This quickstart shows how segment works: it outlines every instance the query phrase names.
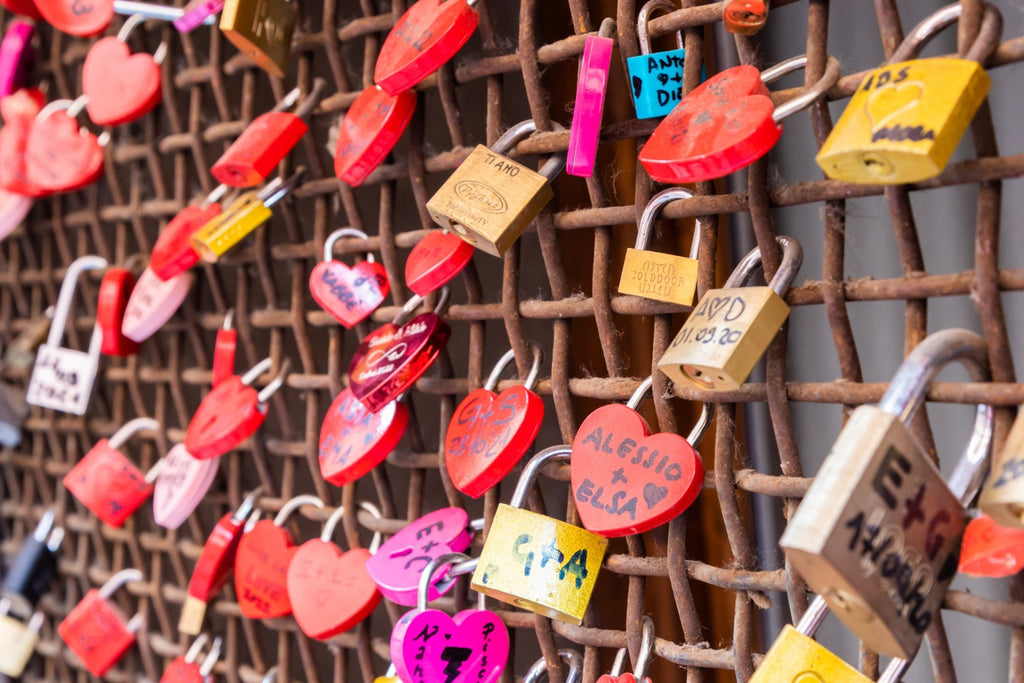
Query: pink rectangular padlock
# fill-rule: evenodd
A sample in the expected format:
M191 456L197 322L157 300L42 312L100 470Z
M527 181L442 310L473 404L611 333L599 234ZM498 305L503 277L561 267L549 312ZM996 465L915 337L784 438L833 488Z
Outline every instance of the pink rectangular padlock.
M576 96L567 152L566 173L581 177L591 177L595 165L610 65L614 43L613 36L617 27L614 20L607 18L602 22L598 36L587 36L580 63Z
M111 594L118 588L131 581L142 581L142 572L136 569L127 569L115 574L99 589L91 589L58 626L58 634L91 674L100 677L115 664L136 641L136 633L143 625L144 617L138 613L129 621L118 607L109 601Z

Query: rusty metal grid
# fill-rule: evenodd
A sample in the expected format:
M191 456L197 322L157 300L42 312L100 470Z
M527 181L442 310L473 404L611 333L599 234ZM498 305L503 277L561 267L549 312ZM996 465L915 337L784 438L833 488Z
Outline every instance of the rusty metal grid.
M315 493L332 506L344 504L346 542L367 544L371 531L395 532L408 520L443 504L466 505L489 521L508 488L485 495L482 508L457 493L442 473L438 438L460 397L483 383L498 346L512 344L522 377L529 370L528 342L541 341L548 355L537 390L548 406L548 444L572 441L586 399L624 400L649 371L627 363L621 334L645 319L652 336L648 358L658 359L678 328L684 309L615 294L614 237L631 229L655 187L631 155L616 155L616 170L635 177L632 197L622 198L599 179L556 181L556 201L500 263L484 254L454 284L455 302L447 312L454 344L415 389L413 422L401 449L364 481L340 491L320 479L316 455L320 424L330 400L344 386L348 357L371 328L392 318L408 297L402 274L407 251L434 226L424 208L429 195L478 142L490 142L517 119L532 116L541 132L569 118L550 108L549 68L574 62L604 15L616 16L621 58L638 54L635 1L554 3L481 1L479 34L455 60L420 86L418 110L402 144L360 190L337 182L325 146L327 128L372 80L373 56L406 2L299 2L300 20L288 78L269 79L212 29L180 37L171 27L147 26L138 49L168 42L163 105L139 123L113 132L104 179L87 190L37 203L26 224L0 245L0 337L5 346L54 300L66 266L78 256L96 253L117 264L151 248L159 229L186 204L214 188L208 167L252 118L296 85L308 92L315 76L327 78L329 95L314 112L310 133L282 166L284 173L303 163L311 172L268 224L217 266L203 266L186 306L134 359L104 359L91 413L85 420L33 408L21 449L0 453L4 497L0 506L4 555L12 555L49 505L67 531L56 589L41 602L49 620L26 680L84 680L86 675L57 638L54 626L87 591L124 567L140 567L148 579L120 597L123 608L147 613L149 626L135 649L107 677L111 680L158 679L165 664L188 646L175 627L190 571L212 523L258 484L267 492L258 505L270 514L294 494ZM714 433L701 448L709 471L702 499L715 503L730 555L722 563L687 554L687 516L669 522L659 555L639 536L613 548L602 572L624 576L625 591L598 590L597 603L625 603L625 619L601 621L593 608L580 628L501 608L517 649L556 661L557 643L575 642L585 655L585 681L595 681L614 648L628 645L635 660L645 610L681 634L657 639L656 658L683 666L689 683L714 680L714 670L734 670L736 680L747 680L765 650L756 625L769 592L785 590L795 618L808 604L801 578L783 569L760 568L744 498L750 492L773 496L792 514L806 487L790 410L792 402L828 403L840 410L881 398L885 384L864 382L847 312L847 302L906 300L906 349L923 339L928 298L970 294L977 307L994 374L992 383L936 383L928 398L944 402L988 402L999 406L997 448L1024 393L1016 382L999 292L1024 289L1024 270L998 269L1000 179L1024 173L1024 155L1000 156L987 104L970 127L979 158L953 164L932 181L885 191L905 275L893 279L845 279L845 199L883 193L883 189L824 180L794 184L768 183L769 160L751 166L746 191L722 194L710 182L697 185L698 198L671 203L664 217L724 216L748 211L769 277L778 266L771 207L823 203L823 280L800 279L786 298L793 306L824 306L842 374L829 382L786 382L787 334L780 333L766 356L765 380L719 396L674 387L655 371L654 408L661 431L682 431L677 415L690 400L719 401ZM137 415L156 417L166 433L146 436L133 452L145 468L177 441L209 383L214 332L233 307L240 334L238 371L269 355L276 370L289 358L292 370L261 431L222 461L220 476L199 512L175 533L159 528L145 509L118 531L106 528L66 494L59 480L93 443ZM369 681L386 670L389 626L402 612L391 604L328 647L304 638L289 618L257 623L241 618L230 587L212 607L211 632L225 637L225 655L215 671L230 681L258 681L270 666L280 664L280 680ZM353 332L344 331L310 299L305 285L329 231L345 225L366 230L370 241L342 240L336 254L378 253L391 279L392 300ZM927 273L908 196L916 190L964 184L978 185L974 270L948 274ZM53 97L75 97L88 43L43 30L38 75ZM737 403L766 402L781 460L781 477L752 470L737 431ZM1024 605L952 591L944 607L1012 627L1011 677L1024 679ZM682 2L683 9L650 22L654 37L683 29L689 56L700 55L725 3ZM808 84L825 71L829 1L775 1L773 17L807 13ZM714 586L733 595L730 637L712 643L697 601ZM725 244L711 224L701 234L700 294L714 285ZM583 322L598 333L605 367L584 373L572 354ZM69 343L83 349L94 321L96 277L82 291ZM890 55L903 37L896 0L874 0L884 48ZM606 146L644 138L654 124L625 117L604 119ZM952 655L939 620L927 635L937 680L953 680ZM543 132L517 145L519 155L541 155L566 149L567 132ZM957 40L965 53L979 31L983 2L966 0ZM799 116L821 145L833 124L825 103ZM988 66L1005 66L1024 59L1024 38L1001 42ZM566 266L581 244L593 249L594 265L582 279ZM647 586L666 577L673 599L645 605ZM864 74L845 72L829 98L848 98ZM737 37L740 61L757 64L758 38ZM354 512L361 498L381 503L386 520ZM5 367L2 379L24 387L30 371ZM696 87L701 63L689 58L683 89ZM315 535L319 516L296 525L302 539ZM548 502L566 499L564 484L544 487ZM867 675L877 674L877 658L864 651L860 664ZM505 678L521 677L530 657L519 656ZM572 186L587 201L568 205L562 193ZM1024 582L1010 580L1012 599L1024 599ZM914 431L930 447L927 424L918 420ZM562 683L562 671L550 667L550 681ZM547 474L566 481L565 468Z

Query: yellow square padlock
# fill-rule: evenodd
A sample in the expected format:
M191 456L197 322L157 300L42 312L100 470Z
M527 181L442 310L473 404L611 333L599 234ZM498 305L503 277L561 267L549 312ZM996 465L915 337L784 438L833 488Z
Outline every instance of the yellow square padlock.
M40 639L39 633L43 620L42 612L35 612L27 624L7 614L0 615L0 649L0 674L16 678L21 676Z

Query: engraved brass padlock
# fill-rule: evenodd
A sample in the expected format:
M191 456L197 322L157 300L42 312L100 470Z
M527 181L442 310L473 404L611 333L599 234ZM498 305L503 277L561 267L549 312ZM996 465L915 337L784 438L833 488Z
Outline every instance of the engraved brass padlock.
M961 3L955 3L940 10L919 24L884 66L874 71L862 82L815 159L830 178L862 184L897 184L917 182L937 175L942 171L985 97L992 81L980 64L993 52L998 40L1002 19L997 9L986 2L979 41L968 51L965 59L947 58L912 59L936 32L958 19L962 12Z
M993 464L992 470L979 499L979 508L995 520L1000 525L1024 529L1024 410L1021 410L1013 424L999 457Z
M290 0L226 0L221 14L219 27L225 36L241 51L272 76L283 77L289 65L292 38L296 21L296 7Z
M742 259L722 288L706 292L658 363L658 367L676 383L686 385L691 383L702 389L714 391L729 391L739 389L788 317L790 309L783 299L802 262L802 250L795 238L777 235L776 240L783 250L781 265L768 286L743 287L761 262L760 250L756 247Z
M550 181L564 168L565 154L552 156L538 173L504 156L520 140L536 130L536 125L531 119L510 127L490 149L479 144L427 203L427 208L434 221L443 227L450 229L478 249L499 257L515 242L553 196Z
M38 611L33 614L28 622L24 622L8 614L10 606L8 600L0 601L0 643L4 643L0 649L0 674L16 678L21 676L39 641L39 632L44 620L44 614Z
M942 602L948 586L956 574L960 541L966 523L964 506L974 498L986 472L993 428L993 408L981 404L970 440L947 485L939 470L905 426L920 406L930 382L946 364L957 359L967 367L974 381L989 380L986 345L976 333L960 329L949 329L930 335L907 356L878 406L859 406L852 414L779 542L793 566L805 578L811 589L821 594L840 618L870 649L889 655L911 660Z
M499 504L471 582L473 590L542 615L577 625L581 623L595 585L608 542L605 538L582 528L521 508L542 467L552 462L568 462L571 450L567 444L548 448L534 456L524 468L509 505Z
M682 188L671 188L656 194L645 207L640 220L635 247L627 249L618 288L619 293L634 295L650 299L692 307L696 301L699 237L702 225L706 218L702 218L695 227L688 257L646 250L654 223L660 210L668 203L675 200L692 198L694 193Z

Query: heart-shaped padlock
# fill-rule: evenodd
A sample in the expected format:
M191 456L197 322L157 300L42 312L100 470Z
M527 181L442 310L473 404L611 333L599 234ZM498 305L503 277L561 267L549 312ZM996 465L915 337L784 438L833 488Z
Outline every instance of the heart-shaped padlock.
M410 89L391 96L379 86L370 86L362 91L349 108L339 126L334 158L335 173L339 179L353 186L359 186L392 150L411 120L418 96Z
M1000 578L1016 575L1024 566L1024 530L1000 525L992 518L982 512L967 524L961 544L958 571L967 575Z
M325 242L324 251L324 260L316 265L310 274L309 287L314 300L346 328L351 328L366 318L383 302L390 290L390 286L385 268L375 260L372 254L368 255L367 260L350 267L342 262L333 259L333 249L337 240L342 237L351 236L368 239L367 233L349 228L342 228L331 233Z
M182 444L177 444L170 450L162 461L162 465L154 485L153 500L154 519L159 525L169 529L177 529L191 514L202 500L212 484L218 470L219 458L201 460L194 458Z
M220 214L221 210L220 200L228 189L227 185L221 184L198 205L190 205L178 213L160 233L151 253L149 267L160 280L167 281L188 270L198 262L199 255L192 245L190 239L193 233Z
M524 385L513 386L497 394L493 392L504 369L515 360L514 351L507 352L496 365L483 388L472 392L457 407L448 426L445 438L445 464L453 484L461 491L475 498L479 497L496 484L511 470L533 443L543 421L544 407L543 400L531 390L539 375L542 353L539 346L533 346L533 365Z
M259 392L249 385L272 366L272 359L268 358L253 366L243 377L233 376L220 383L204 398L189 424L184 444L188 451L196 458L205 459L221 456L231 450L257 430L265 418L267 409L266 402L283 384L287 371L287 360L277 378Z
M62 192L82 188L98 180L103 170L103 153L101 141L85 129L80 129L74 117L80 112L86 99L82 97L75 101L57 100L44 107L36 117L29 133L26 150L27 179L30 187L36 187L43 193Z
M475 249L471 244L453 233L446 231L431 231L412 248L405 266L405 279L408 286L415 294L424 297L451 281L472 259Z
M20 19L14 19L10 24L0 44L0 99L10 96L23 87L34 63L34 51L32 47L31 40L34 33L34 23Z
M354 353L349 366L349 386L353 395L372 412L377 412L411 387L429 368L448 342L451 328L438 316L448 302L448 289L444 288L435 311L421 314L405 323L407 318L422 302L422 298L417 296L410 299L393 321L377 329L365 338Z
M15 94L0 99L0 112L6 124L0 129L0 188L8 192L28 197L38 197L47 193L29 182L27 166L27 149L30 132L36 117L42 109L45 97L41 91L35 88L18 90Z
M35 4L43 18L55 28L65 33L80 37L89 37L103 32L113 19L114 11L114 0L35 0Z
M125 337L140 343L149 338L169 320L181 305L189 292L194 278L192 273L184 272L165 281L156 276L148 266L143 272L131 293L124 314L121 330Z
M650 678L646 677L653 653L654 643L654 627L653 620L646 614L643 618L643 632L640 655L637 661L634 673L623 673L626 659L628 655L626 648L621 648L617 653L611 673L603 675L598 679L596 683L651 683Z
M467 513L463 509L449 507L438 510L421 517L387 540L367 562L367 569L383 595L396 604L412 606L416 604L420 577L426 566L435 558L448 553L464 551L471 543L474 533L470 527ZM448 591L454 584L454 578L448 576L446 571L440 570L432 575L429 599L434 600Z
M325 480L339 487L358 480L383 461L395 448L404 434L409 420L409 410L402 401L393 401L376 413L371 413L346 388L333 400L322 425L319 440L319 463L321 473Z
M100 283L96 313L96 322L103 334L101 352L107 355L125 357L136 354L140 347L139 343L125 336L122 329L129 298L135 286L135 279L129 270L117 266L108 269Z
M611 537L640 533L654 528L681 514L695 500L703 485L704 469L702 460L692 444L699 444L712 419L715 404L705 403L700 420L687 439L672 433L653 434L649 424L635 409L652 386L652 378L646 378L626 405L612 404L597 409L584 420L573 441L570 468L571 486L583 526L592 532Z
M391 637L391 655L400 679L408 683L433 683L439 681L450 681L454 683L495 683L502 675L508 658L510 643L507 628L497 614L484 608L484 599L482 594L480 608L461 611L453 617L438 609L427 609L428 577L443 566L451 565L450 575L459 574L458 565L464 563L467 568L464 573L471 573L475 565L468 556L458 552L438 557L430 563L421 577L417 608L404 614L395 625Z
M355 548L343 553L330 539L345 510L340 506L327 520L320 538L305 542L295 553L287 573L287 590L294 617L300 628L307 636L319 640L326 640L350 629L368 617L380 602L381 595L366 569L366 562L379 547L380 535L376 534L369 549ZM382 516L379 510L366 503L360 504L378 519Z
M201 665L198 660L208 640L208 635L200 634L188 650L185 655L175 658L162 675L159 683L209 683L212 679L211 674L222 649L222 640L219 636L215 639Z
M313 505L322 509L324 503L314 496L302 495L291 499L284 504L273 522L258 519L258 512L251 518L239 543L235 559L235 585L239 606L244 617L252 619L262 619L288 616L292 611L287 589L287 576L289 565L298 549L290 532L282 527L289 514L304 505Z
M166 45L160 48L155 56L146 53L132 54L126 42L134 29L145 18L137 14L127 20L116 37L110 36L101 39L90 48L85 60L82 73L82 89L87 99L86 109L91 121L102 126L116 126L136 120L155 108L162 98L160 65L166 53Z

